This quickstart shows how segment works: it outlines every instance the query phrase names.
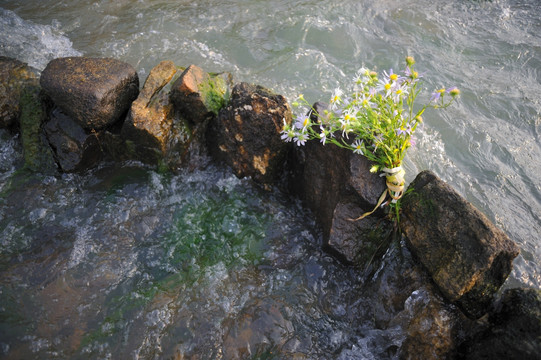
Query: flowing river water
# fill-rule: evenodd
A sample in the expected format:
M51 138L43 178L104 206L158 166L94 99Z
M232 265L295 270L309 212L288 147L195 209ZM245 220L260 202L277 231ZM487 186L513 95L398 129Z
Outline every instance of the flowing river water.
M373 319L385 317L378 302L393 288L361 287L362 282L373 281L344 266L320 250L321 235L309 214L298 203L277 192L262 192L247 179L237 179L226 169L215 167L172 175L158 173L135 164L105 165L88 173L53 176L21 174L22 151L18 136L0 130L0 357L65 359L70 358L230 358L243 341L253 347L247 352L270 359L275 348L292 358L319 359L392 359L404 338L402 325L383 326ZM0 5L0 54L17 58L40 70L54 57L78 55L118 58L135 66L143 82L152 67L166 59L182 66L197 64L208 72L229 71L235 79L264 85L292 100L301 92L309 101L326 100L335 87L348 85L360 66L401 70L406 55L414 56L424 79L426 97L440 86L459 86L461 101L444 111L427 112L405 163L409 182L421 170L429 168L454 187L520 245L521 251L505 287L541 287L541 4L536 0L394 0L292 1L52 0L30 1L1 0ZM400 266L394 259L398 249L387 252L384 267Z

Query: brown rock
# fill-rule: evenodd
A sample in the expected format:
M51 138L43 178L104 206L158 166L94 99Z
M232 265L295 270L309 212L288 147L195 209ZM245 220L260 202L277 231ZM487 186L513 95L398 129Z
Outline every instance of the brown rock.
M23 89L29 87L36 87L39 83L38 76L32 71L28 65L17 60L0 56L0 128L6 128L18 125L18 121L21 113L20 99Z
M63 112L77 122L86 130L98 130L111 125L120 120L129 108L132 101L137 97L139 90L139 82L137 73L131 65L114 59L104 58L67 57L52 60L42 72L40 82L43 89Z
M493 225L483 214L464 199L453 189L431 172L426 171L419 174L410 186L411 192L404 196L402 203L401 227L407 237L409 248L424 266L444 296L451 302L456 303L469 317L478 318L485 314L493 300L494 295L507 278L512 268L512 261L519 253L519 247L504 233Z
M210 124L207 136L209 147L214 156L230 165L238 177L250 177L257 182L267 186L273 184L281 173L288 145L282 141L280 137L283 121L291 122L291 110L286 100L283 96L275 94L260 86L244 83L239 83L233 89L230 104L219 112L218 117Z
M132 104L128 116L123 125L121 133L127 144L129 153L137 159L150 164L158 165L164 163L171 167L180 166L183 162L191 134L189 129L183 119L175 117L175 112L169 96L170 83L176 79L178 68L170 61L163 61L151 70L138 97Z

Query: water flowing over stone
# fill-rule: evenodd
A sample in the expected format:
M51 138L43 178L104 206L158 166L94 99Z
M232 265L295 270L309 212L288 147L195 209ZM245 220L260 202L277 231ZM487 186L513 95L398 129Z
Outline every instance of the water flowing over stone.
M241 83L234 86L229 105L221 109L216 119L209 124L207 139L211 151L215 157L226 162L234 171L238 177L250 177L255 181L264 185L268 185L274 183L282 172L284 159L287 152L287 145L280 139L280 132L284 121L291 123L291 110L285 98L281 95L275 94L262 86L245 83Z
M40 83L44 90L61 109L69 116L76 121L86 130L99 130L115 123L126 113L132 101L137 97L139 90L139 81L137 73L131 65L115 59L104 58L67 57L52 60L41 74Z
M464 199L453 189L431 172L425 171L419 174L409 187L409 193L403 199L403 213L401 226L407 237L410 248L427 270L436 284L449 301L456 303L470 317L479 318L487 312L495 294L507 278L512 268L513 259L519 254L519 248L504 232L494 226L483 214Z

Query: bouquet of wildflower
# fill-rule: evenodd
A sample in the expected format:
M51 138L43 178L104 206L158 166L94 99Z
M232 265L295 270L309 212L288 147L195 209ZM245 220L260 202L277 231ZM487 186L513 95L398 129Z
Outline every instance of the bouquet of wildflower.
M395 203L403 196L405 172L401 166L407 150L414 142L412 135L422 120L422 115L427 108L446 108L456 99L460 92L456 87L439 89L433 93L429 103L418 108L414 108L414 102L420 91L420 81L422 77L414 68L415 60L411 57L406 57L406 69L401 73L394 73L392 69L380 76L375 72L363 67L356 73L352 90L348 95L338 88L334 90L327 110L322 114L317 114L302 95L291 105L296 106L304 105L308 107L305 113L296 117L292 124L283 123L282 137L283 141L292 141L300 146L313 139L318 139L324 144L329 142L364 156L374 163L371 172L382 172L381 176L386 176L387 189L381 196L376 208L382 204L388 194L391 198L391 203ZM314 122L310 116L314 112L318 119ZM362 215L359 219L373 212Z

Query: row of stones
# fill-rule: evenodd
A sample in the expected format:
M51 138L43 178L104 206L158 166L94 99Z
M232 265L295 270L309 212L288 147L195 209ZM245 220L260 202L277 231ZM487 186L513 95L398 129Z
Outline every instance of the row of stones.
M340 148L324 146L315 142L298 149L280 140L281 123L291 121L291 111L285 98L260 86L242 83L233 86L230 74L210 74L195 66L180 68L170 61L163 61L151 70L141 90L136 71L128 64L112 59L64 58L52 60L40 76L40 83L46 96L42 96L31 72L25 73L28 91L18 91L40 104L35 112L19 108L20 126L26 159L32 159L32 151L42 156L27 163L38 171L51 162L43 159L43 154L50 152L62 171L83 170L93 166L105 156L118 160L134 159L149 164L173 169L204 166L208 160L207 151L216 159L229 165L239 177L249 177L269 189L285 176L290 192L301 198L312 211L323 231L326 247L346 262L370 272L379 266L378 260L388 247L392 227L381 212L357 222L348 220L372 208L385 187L384 180L368 171L371 165L366 159ZM518 247L483 215L450 187L430 172L422 172L410 186L411 191L403 200L402 228L409 248L424 269L414 267L420 272L427 271L441 293L471 318L478 318L487 312L497 291L510 273L513 259L518 255ZM17 94L10 82L2 82L11 86L5 94ZM13 125L6 116L2 115L3 126ZM30 132L24 122L35 124ZM36 144L34 151L28 147L30 143ZM45 134L39 133L42 126Z

